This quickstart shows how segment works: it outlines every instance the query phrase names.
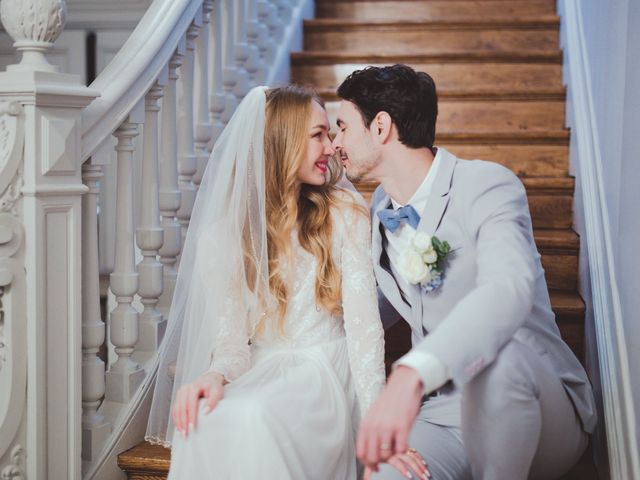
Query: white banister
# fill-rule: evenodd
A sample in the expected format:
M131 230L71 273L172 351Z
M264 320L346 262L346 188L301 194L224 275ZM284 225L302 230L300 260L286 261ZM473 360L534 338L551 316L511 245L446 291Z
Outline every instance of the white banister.
M154 352L158 349L166 327L166 321L156 307L163 288L163 267L157 258L158 252L162 245L164 240L163 236L164 232L160 224L159 199L158 148L159 137L158 114L160 107L158 102L162 97L164 87L167 83L167 69L164 69L161 75L145 97L145 110L143 160L141 180L143 194L141 204L140 225L136 232L137 245L144 258L138 263L139 283L138 294L144 307L140 315L140 337L137 347L138 351Z
M246 64L249 59L249 49L246 40L246 0L233 0L234 20L234 28L235 34L234 38L235 42L236 78L236 84L234 89L234 93L239 101L250 91L249 74L246 68Z
M224 65L223 82L225 94L225 108L222 115L222 120L225 125L229 121L239 102L234 92L239 74L237 70L235 54L234 9L231 1L227 1L222 4L223 6L224 47Z
M278 16L284 28L290 22L292 14L292 2L289 0L276 0L277 4L278 12Z
M265 66L260 54L259 45L259 39L260 33L257 12L257 0L246 0L246 19L247 39L249 54L246 64L246 68L249 75L252 86L262 83L261 79L265 72Z
M82 438L83 447L82 456L85 461L92 461L100 451L111 432L111 426L98 410L105 394L105 363L97 354L105 341L105 323L101 320L100 299L98 249L98 226L97 211L98 181L103 177L101 165L93 165L90 161L82 165L83 183L88 187L88 191L82 198L82 282L83 286L82 307Z
M184 38L178 46L170 60L168 67L168 82L162 104L160 168L160 183L159 200L161 219L161 224L164 230L164 242L159 251L161 262L163 266L163 278L164 288L158 306L166 318L170 306L177 277L176 262L182 246L181 228L176 219L176 215L181 203L181 194L178 184L177 164L178 160L177 139L177 102L176 85L178 77L177 70L182 64L185 48Z
M271 11L269 3L265 0L257 0L257 9L259 28L258 49L259 47L261 61L265 68L258 72L258 79L260 83L266 83L268 76L268 65L272 65L276 58L276 54L277 46L270 27L271 23Z
M210 87L210 121L212 125L212 136L208 148L210 152L213 148L213 145L221 133L224 128L224 124L222 120L222 115L225 108L225 95L223 85L223 44L224 38L222 24L222 2L218 0L214 2L214 9L210 14L213 21L213 26L210 30L210 42L213 46L213 56L209 65L210 78L211 82Z
M268 12L268 17L267 19L271 36L274 40L276 44L280 43L283 37L284 31L284 26L279 17L279 6L276 0L267 0Z
M210 100L209 91L209 71L210 13L213 9L214 0L204 0L203 5L202 27L196 43L195 70L194 88L195 90L195 145L197 160L197 170L193 177L193 182L197 187L200 184L209 155L209 143L212 137L212 125L209 118L210 110L209 104Z
M133 186L133 167L134 147L133 140L138 134L138 124L143 122L130 115L113 134L118 140L116 147L117 157L116 241L114 270L110 276L110 288L116 298L117 306L111 311L109 325L110 341L114 345L117 359L106 373L106 400L124 403L129 401L145 375L140 366L131 358L138 340L138 326L139 314L132 304L134 297L138 290L139 276L135 269L134 256Z
M183 244L197 192L192 180L193 176L197 171L197 162L194 143L194 59L195 41L198 36L201 24L201 15L197 15L186 34L186 53L180 71L179 83L178 120L178 183L181 193L181 205L177 212L177 217L182 229L182 244Z
M100 97L84 110L82 116L82 142L81 159L86 160L119 126L126 118L129 112L138 104L157 79L162 69L166 66L196 14L201 8L202 0L157 0L152 3L134 31L115 57L92 83L91 87L100 92Z

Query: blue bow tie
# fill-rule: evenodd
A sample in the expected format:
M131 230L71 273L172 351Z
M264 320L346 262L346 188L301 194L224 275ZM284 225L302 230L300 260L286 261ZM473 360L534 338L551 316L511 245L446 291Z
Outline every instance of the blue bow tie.
M393 208L379 210L377 214L384 227L393 233L400 227L401 223L405 222L409 224L412 228L417 229L420 219L420 217L412 205L406 205L396 210L392 209Z

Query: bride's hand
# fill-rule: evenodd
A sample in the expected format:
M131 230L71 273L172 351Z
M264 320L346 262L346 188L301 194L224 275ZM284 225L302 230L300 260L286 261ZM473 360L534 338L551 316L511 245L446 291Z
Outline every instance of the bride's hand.
M224 377L220 374L215 372L208 372L199 377L192 383L181 386L176 393L176 397L172 411L172 416L175 426L181 433L185 439L189 432L194 430L196 425L198 410L198 403L201 397L205 400L204 412L206 413L214 409L217 404L223 396Z
M426 463L420 453L411 447L405 454L396 454L391 457L385 462L394 468L404 476L409 479L417 478L424 480L428 480L431 476ZM367 467L366 466L363 480L369 480L373 472L371 468Z

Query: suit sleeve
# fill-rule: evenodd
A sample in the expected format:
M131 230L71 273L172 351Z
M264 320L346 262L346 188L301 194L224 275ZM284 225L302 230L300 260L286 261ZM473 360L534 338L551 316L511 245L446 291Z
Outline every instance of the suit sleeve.
M481 183L476 177L475 188L476 192L469 195L466 223L468 232L476 246L476 257L477 275L474 289L468 292L430 334L429 333L414 349L432 355L444 364L454 383L462 386L494 361L500 351L523 324L532 307L537 257L532 246L533 241L530 216L525 190L518 178L504 167L493 165L484 172L483 178L489 180ZM414 366L422 376L427 374L428 366Z

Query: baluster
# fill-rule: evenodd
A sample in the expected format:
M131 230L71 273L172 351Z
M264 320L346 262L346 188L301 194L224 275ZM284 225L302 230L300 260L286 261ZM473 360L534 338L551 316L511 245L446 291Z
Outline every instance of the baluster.
M278 15L282 22L285 28L290 22L292 17L292 5L290 0L276 0Z
M177 158L177 147L176 80L178 79L177 70L182 64L185 47L184 38L178 46L168 65L168 82L162 102L162 110L161 131L162 147L160 153L160 183L159 200L161 219L161 224L164 230L164 242L159 251L161 262L163 266L163 292L158 303L158 307L167 318L177 277L176 262L181 250L181 228L176 219L176 215L181 203L181 193L178 187Z
M208 145L212 135L212 126L209 120L209 97L208 93L209 81L208 77L209 73L209 30L210 20L209 15L213 8L213 0L204 0L203 5L203 10L202 27L196 45L195 68L195 120L196 124L195 131L195 144L197 160L197 169L193 177L193 182L196 188L199 186L209 157Z
M234 93L240 102L250 89L249 84L249 74L245 67L249 57L249 50L246 41L246 15L245 0L236 0L233 2L234 8L235 51L236 67L236 84L234 89Z
M249 51L249 57L246 64L246 69L249 74L252 87L263 81L262 79L264 66L259 48L259 41L260 31L257 14L257 4L256 0L247 0L247 40Z
M182 229L182 245L185 238L197 191L191 179L197 170L197 163L194 146L194 117L193 113L194 101L194 55L195 43L201 23L198 17L188 29L186 35L186 52L182 66L179 80L180 88L178 123L178 182L181 193L181 205L177 212L177 217Z
M226 126L237 106L239 101L234 92L239 74L235 62L235 52L234 15L233 0L227 0L224 4L224 18L223 22L224 28L224 69L223 82L225 94L225 108L222 115L222 121Z
M92 164L88 161L82 165L82 174L84 183L89 189L82 199L82 284L83 288L82 301L82 436L82 459L89 461L94 461L111 432L111 427L97 410L105 396L105 365L98 353L105 340L105 325L101 318L100 305L97 208L98 181L102 176L101 166Z
M133 140L138 134L138 125L132 112L113 134L119 140L116 146L117 156L116 240L114 270L110 276L110 287L118 304L111 312L109 329L111 342L114 346L118 358L106 374L106 399L126 404L132 397L145 375L139 365L131 358L138 340L138 324L139 314L132 304L135 295L138 290L138 274L135 269L133 206L133 167L134 147Z
M271 37L275 40L277 46L280 44L283 38L284 32L284 26L279 17L278 10L278 6L275 0L267 0L269 14L268 19L268 23Z
M271 34L270 25L271 21L270 18L271 12L269 4L266 0L258 0L257 3L259 26L259 37L258 46L263 67L258 73L258 82L265 84L268 80L268 69L275 61L277 47L274 39Z
M222 18L222 2L219 0L214 2L214 10L211 14L215 22L214 28L210 28L210 40L214 48L213 60L209 63L211 84L210 89L210 121L212 125L212 136L208 148L210 152L213 148L213 145L225 127L222 121L222 114L225 108L225 96L223 86L223 59L222 50L224 35L223 37Z
M166 68L145 97L145 120L143 134L144 143L141 180L142 188L142 193L140 216L140 225L136 232L136 238L138 247L141 251L143 258L138 264L139 284L138 294L144 307L140 317L140 339L137 346L138 350L150 352L157 351L166 328L166 321L156 307L163 288L163 266L157 259L158 252L163 243L163 230L160 224L159 202L158 145L159 138L158 113L160 109L158 101L163 96L163 87L167 82Z

